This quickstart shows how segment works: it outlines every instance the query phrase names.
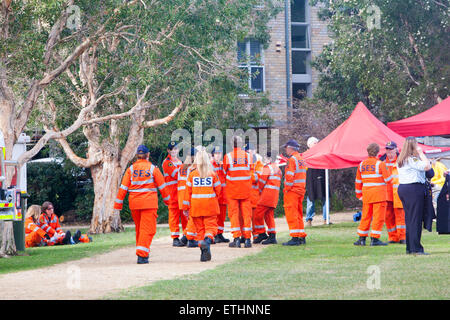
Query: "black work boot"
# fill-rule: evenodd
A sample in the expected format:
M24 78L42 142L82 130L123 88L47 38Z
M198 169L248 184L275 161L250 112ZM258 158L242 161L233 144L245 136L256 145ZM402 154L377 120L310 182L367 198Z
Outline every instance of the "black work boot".
M173 241L173 246L176 247L182 247L186 245L182 242L181 242L179 238L174 238Z
M299 237L299 241L301 245L306 245L306 241L305 237Z
M147 264L149 263L149 259L148 257L144 257L138 256L137 260L137 264Z
M63 238L62 243L66 245L71 243L70 241L71 237L71 233L68 229L68 231L66 231L64 239Z
M355 246L365 246L366 244L366 237L362 237L360 236L358 240L355 242L354 243Z
M187 245L188 238L187 240L187 238L184 234L183 236L180 240L181 243L183 243L183 245Z
M261 242L261 244L265 245L272 244L277 244L276 235L275 233L269 233L268 237L269 238Z
M73 240L75 243L76 244L80 242L81 233L80 229L79 231L78 229L73 237Z
M269 236L264 232L265 233L258 234L258 235L253 241L254 244L258 244L262 242L264 240L268 238Z
M187 247L190 248L198 247L198 242L194 240L188 240L187 243Z
M229 243L229 247L232 247L241 248L241 242L239 236L238 238L234 238L233 242Z
M250 248L252 247L251 240L249 239L245 239L245 242L244 247L246 248Z
M215 242L218 243L226 243L230 242L230 240L225 238L224 237L222 233L218 234L215 237Z
M201 253L200 261L204 262L206 261L210 261L211 259L211 255L210 246L212 242L210 238L209 237L205 237L205 238L202 242L200 247Z
M241 235L240 240L241 243L245 243L245 238L246 237L242 236Z
M293 237L287 242L283 243L284 246L299 246L301 244L300 241L299 237Z
M406 244L406 240L401 240L400 239L399 244Z
M377 238L371 237L371 241L370 246L387 246L388 244L384 242L383 242Z

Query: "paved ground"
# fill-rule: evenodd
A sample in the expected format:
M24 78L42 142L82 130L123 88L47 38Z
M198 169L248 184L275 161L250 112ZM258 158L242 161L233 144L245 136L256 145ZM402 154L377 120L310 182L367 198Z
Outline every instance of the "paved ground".
M212 261L204 263L199 261L201 251L197 248L176 248L171 246L172 240L168 237L153 240L151 248L150 263L146 265L137 265L134 246L120 249L92 257L60 264L50 267L8 274L0 276L0 299L45 299L50 289L55 299L98 299L114 292L127 288L138 286L148 285L155 281L174 278L189 274L195 274L243 256L256 253L263 249L263 245L255 245L251 248L229 248L227 244L217 244L212 246ZM352 221L352 213L337 213L332 215L331 219L333 223ZM288 231L287 225L284 218L277 218L276 223L278 233ZM319 217L312 225L321 225L323 220ZM226 231L225 236L231 239L231 234Z

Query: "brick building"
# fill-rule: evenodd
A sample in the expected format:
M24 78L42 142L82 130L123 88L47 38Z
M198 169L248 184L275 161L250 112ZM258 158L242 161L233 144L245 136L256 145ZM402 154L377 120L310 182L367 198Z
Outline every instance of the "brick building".
M273 107L269 112L274 122L275 127L284 127L287 123L292 106L292 98L300 99L306 96L311 97L318 83L318 72L309 66L311 59L320 54L324 45L330 42L326 23L318 19L319 8L310 6L308 0L285 0L285 7L269 24L271 31L271 41L267 49L263 49L260 43L256 40L248 39L244 42L238 42L238 61L241 68L248 69L249 75L249 85L253 90L267 92L272 102ZM243 59L244 56L251 57L251 59Z

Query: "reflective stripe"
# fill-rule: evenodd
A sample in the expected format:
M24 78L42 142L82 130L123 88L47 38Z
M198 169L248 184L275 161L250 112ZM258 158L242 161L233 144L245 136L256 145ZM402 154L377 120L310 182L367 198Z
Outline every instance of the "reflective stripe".
M304 229L293 229L289 231L291 232L289 233L304 233Z
M296 169L294 173L305 173L306 171L306 169L298 169L297 171Z
M231 228L230 230L231 232L236 231L240 231L240 227L235 227L237 228Z
M209 233L205 233L205 237L209 236L211 237L215 236L213 234Z
M271 228L266 230L269 232L276 231L275 228Z
M39 231L39 227L35 227L37 228L33 229L33 232L37 231L38 229Z
M395 227L391 229L387 229L388 232L391 232L396 231L396 227Z
M276 186L269 185L265 185L264 188L272 189L279 190L280 190L280 188Z
M267 182L266 180L259 179L259 183L260 182L264 184L268 183Z
M360 190L355 190L355 193L362 193L362 191Z
M123 200L116 199L115 202L119 204L122 204L123 202Z
M226 178L228 180L233 181L237 181L250 180L251 178L251 176L241 177L231 177L227 175Z
M386 179L385 180L384 178L385 182L387 182L393 179L393 176L390 176Z
M187 235L196 236L197 234L198 233L193 233L188 231L187 234Z
M277 176L271 176L270 175L269 180L277 180L281 181L281 178Z
M142 246L138 246L137 245L136 250L140 250L148 253L149 252L151 251L147 248Z
M164 173L164 177L167 177L170 176L166 173Z
M368 234L370 232L368 231L363 231L358 229L357 232L358 233L364 234Z
M266 227L263 225L255 225L255 227L254 225L255 229L261 229Z
M362 181L360 180L355 180L355 183L362 183Z
M394 183L393 188L398 188L399 186L399 184L395 184Z
M371 233L381 235L382 233L382 231L378 231L372 230Z
M246 171L250 170L250 167L248 166L246 167L230 167L228 171Z
M186 186L182 186L177 188L178 191L183 190L187 189L186 188Z
M307 181L304 179L300 179L298 180L294 180L294 183L304 183Z
M120 187L121 188L126 191L128 191L128 187L125 186L121 184Z
M190 181L187 181L186 184L186 186L192 187L192 185Z
M252 230L251 226L250 228L243 228L243 231L252 231Z
M178 178L178 181L187 181L187 176L182 176Z
M399 229L406 229L406 226L404 225L397 225L396 228Z
M290 171L288 171L287 170L286 175L290 175L294 176L294 172Z
M376 164L376 174L379 174L379 167L381 163L381 161L377 161Z
M176 236L181 234L178 232L171 232L171 235L175 235Z
M190 202L185 200L183 200L183 204L186 205L190 206Z
M148 180L142 181L132 181L131 184L134 185L142 185L152 183L154 182L154 179L153 178Z
M222 187L226 187L226 183L222 183L221 185Z
M164 198L163 197L163 201L167 201L170 200L170 195Z
M364 178L375 178L382 177L382 175L380 174L362 174L361 177Z
M387 163L384 165L389 166L393 166L396 164L394 163Z
M170 181L165 183L166 186L173 185L178 183L177 180L173 180L175 181Z
M130 194L132 192L140 193L145 192L157 192L157 189L155 188L143 188L139 189L131 189L129 190Z
M380 186L383 186L387 184L383 182L384 183L365 183L364 182L363 187Z
M292 184L294 183L285 182L285 185L290 186L294 185Z
M254 185L252 185L252 189L259 189L258 186Z
M174 178L176 174L179 170L179 168L176 169L172 172L171 177Z
M218 226L218 230L224 230L224 227Z
M214 193L212 194L192 194L192 198L198 199L205 198L212 198L216 197L216 194Z
M221 185L220 181L217 181L214 185L214 187L221 186Z

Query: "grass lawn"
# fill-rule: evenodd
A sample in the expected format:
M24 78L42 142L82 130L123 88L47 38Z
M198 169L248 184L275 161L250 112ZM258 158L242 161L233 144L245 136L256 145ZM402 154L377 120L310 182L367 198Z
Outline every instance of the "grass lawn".
M33 269L49 266L56 264L80 259L103 253L126 246L135 245L135 233L134 228L125 228L125 231L121 233L116 233L92 235L93 243L82 243L75 245L54 246L48 247L26 248L25 255L21 255L8 258L0 258L0 274ZM155 238L169 235L168 228L158 228ZM86 233L87 229L81 229L82 233Z
M253 299L427 299L450 299L450 236L423 231L422 243L431 256L421 256L405 255L405 245L393 244L386 247L357 247L352 244L357 238L356 231L357 223L346 223L329 226L321 226L307 229L307 245L299 247L285 247L280 244L289 238L287 233L278 234L279 245L269 246L259 253L241 258L235 261L198 274L178 279L159 281L149 286L125 290L116 295L106 297L114 299L191 299L195 300L212 299L216 300ZM368 289L367 283L376 283L369 280L372 274L367 273L369 266L377 266L380 277L380 289ZM385 229L381 240L387 241Z

